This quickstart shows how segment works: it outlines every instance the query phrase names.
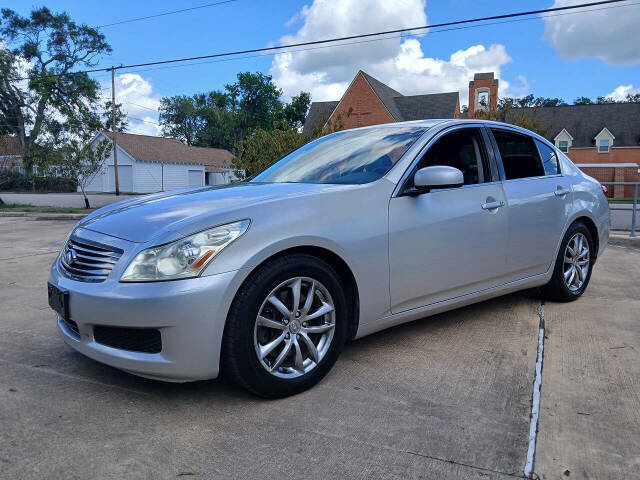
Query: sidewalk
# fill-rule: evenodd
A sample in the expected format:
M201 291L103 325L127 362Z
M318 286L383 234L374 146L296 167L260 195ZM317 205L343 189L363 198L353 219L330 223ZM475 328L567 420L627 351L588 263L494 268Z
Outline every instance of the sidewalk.
M0 192L0 198L6 203L14 203L27 204L39 206L66 207L73 207L84 208L84 200L81 193L20 193ZM122 195L118 196L107 193L101 194L88 194L89 201L92 208L97 208L118 201L136 197L136 195Z

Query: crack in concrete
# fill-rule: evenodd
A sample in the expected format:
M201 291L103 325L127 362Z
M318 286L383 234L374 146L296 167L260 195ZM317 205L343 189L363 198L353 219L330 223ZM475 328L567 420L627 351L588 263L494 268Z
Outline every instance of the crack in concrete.
M540 404L540 398L542 383L542 373L544 346L545 332L544 301L541 301L538 312L539 318L539 329L537 353L531 405L529 437L529 441L526 461L523 474L525 478L538 478L533 470L535 458L536 441L538 429L538 424Z

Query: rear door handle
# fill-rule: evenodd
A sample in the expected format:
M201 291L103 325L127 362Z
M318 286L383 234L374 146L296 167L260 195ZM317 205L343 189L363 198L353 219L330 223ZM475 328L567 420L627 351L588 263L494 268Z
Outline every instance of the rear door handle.
M504 206L506 202L502 201L496 201L492 202L488 202L481 205L481 208L485 210L491 210L499 208Z
M568 194L569 192L568 190L558 186L556 190L554 192L555 195L559 197L562 197Z

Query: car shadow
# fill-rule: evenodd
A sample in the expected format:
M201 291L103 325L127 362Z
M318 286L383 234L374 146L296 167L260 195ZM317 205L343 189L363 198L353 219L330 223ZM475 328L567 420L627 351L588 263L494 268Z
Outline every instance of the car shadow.
M262 401L223 377L211 380L180 383L173 383L143 378L97 362L69 348L67 354L74 357L69 363L74 363L75 375L87 381L99 383L135 394L156 396L164 400L196 402L205 401L210 404L228 405L238 401L243 402ZM437 343L439 337L433 333L446 333L447 329L458 329L464 317L464 322L481 322L487 319L491 310L507 308L511 305L525 301L539 300L539 294L536 289L522 291L420 319L383 330L363 338L348 342L337 364L346 358L357 359L359 355L383 344L386 349L397 347L398 355L402 355L402 344L405 338L425 337L432 336Z

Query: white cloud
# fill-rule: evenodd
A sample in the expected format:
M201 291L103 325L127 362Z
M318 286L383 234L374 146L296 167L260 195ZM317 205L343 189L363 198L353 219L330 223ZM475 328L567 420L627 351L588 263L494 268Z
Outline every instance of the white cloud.
M448 59L424 57L421 42L414 37L395 37L381 41L368 41L349 45L278 54L272 62L271 73L276 83L288 97L298 94L302 90L311 92L313 101L338 100L360 68L406 95L457 91L461 92L461 103L465 103L468 95L468 83L475 72L494 71L499 78L502 66L511 61L503 45L475 45L452 53ZM427 24L425 0L407 0L390 2L385 0L314 0L312 5L303 7L294 18L302 24L295 34L282 37L279 42L283 44L417 26ZM501 79L501 90L508 86L507 82Z
M130 133L150 135L160 135L161 127L157 125L158 119L158 111L160 95L153 92L153 87L150 79L145 79L140 74L125 73L115 76L116 99L116 103L121 103L123 109L128 115L129 126L127 130ZM111 99L111 80L102 83L102 92L103 102Z
M596 9L591 12L552 16L544 18L545 26L544 38L552 44L559 54L567 58L576 59L585 57L601 59L610 65L628 65L640 62L640 48L638 48L638 25L640 25L640 6L626 6L622 5L618 8ZM553 7L558 7L582 3L582 0L555 0Z
M631 84L627 85L621 85L616 88L611 92L604 97L609 97L614 99L618 101L626 100L627 95L633 95L640 94L640 86L635 88Z

